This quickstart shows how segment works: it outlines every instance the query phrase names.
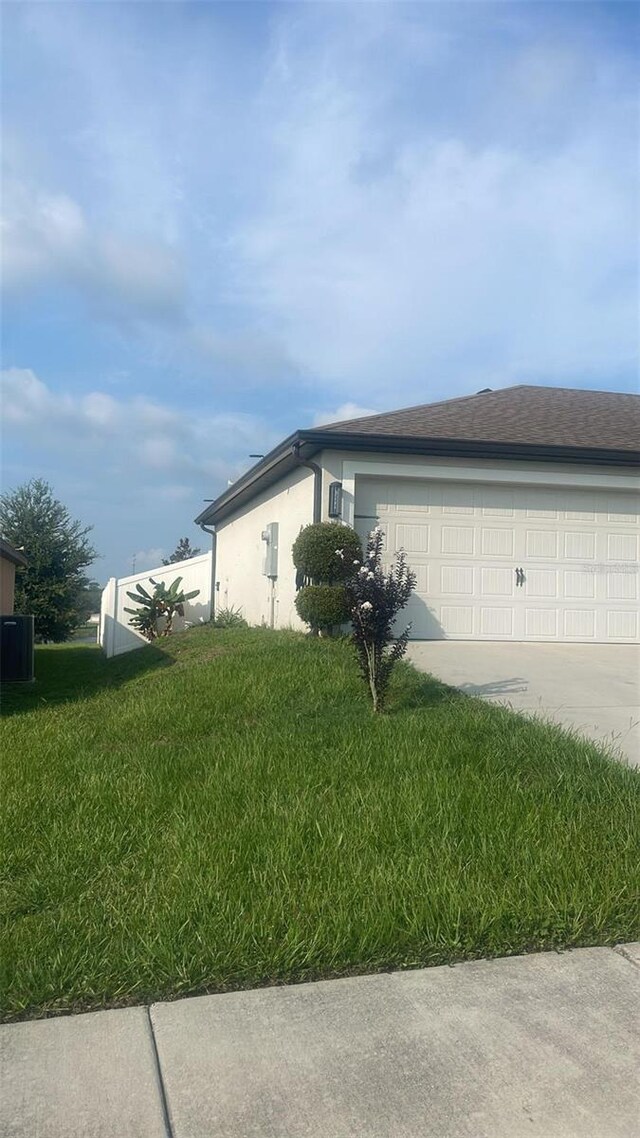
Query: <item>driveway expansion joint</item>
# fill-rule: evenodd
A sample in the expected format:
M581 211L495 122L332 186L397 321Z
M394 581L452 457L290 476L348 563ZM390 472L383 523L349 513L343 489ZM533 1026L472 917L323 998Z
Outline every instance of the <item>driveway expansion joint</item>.
M640 960L635 959L627 950L626 945L617 945L612 947L613 951L629 963L636 969L640 970Z
M145 1008L150 1035L159 1095L161 1102L162 1114L167 1138L175 1138L171 1120L165 1084L163 1077L160 1059L151 1014L150 1006L148 1004Z

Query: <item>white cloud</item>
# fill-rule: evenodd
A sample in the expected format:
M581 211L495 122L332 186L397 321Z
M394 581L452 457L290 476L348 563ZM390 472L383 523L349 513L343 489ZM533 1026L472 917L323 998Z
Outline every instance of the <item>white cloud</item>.
M170 355L199 383L322 384L328 401L389 406L515 381L586 382L631 367L636 351L636 223L635 89L623 46L606 30L609 17L580 5L284 5L236 35L214 5L204 6L197 22L176 4L159 9L148 41L148 5L75 5L61 22L50 5L14 6L26 60L41 64L39 97L14 82L8 125L24 142L9 154L13 175L5 186L7 279L23 287L45 280L82 294L93 316L125 325L154 321L143 363Z
M174 250L156 240L125 236L100 227L90 226L79 204L68 195L38 191L25 179L9 175L4 178L2 227L3 249L3 287L7 292L32 288L49 281L60 282L79 293L98 317L119 322L135 319L171 322L184 321L185 285L180 258Z
M430 115L427 104L399 123L386 120L386 83L359 45L347 60L342 29L300 49L300 20L281 31L277 58L263 98L264 130L270 132L273 160L263 173L263 207L237 229L238 272L254 309L308 371L332 387L388 403L393 392L398 403L467 390L485 382L586 379L633 366L636 348L637 269L629 237L636 229L637 171L630 157L627 96L609 78L606 97L594 97L606 66L564 43L552 50L530 45L495 65L494 93L506 105L484 129L485 92L478 108L478 127L470 115L460 122L454 94L446 130L437 105ZM455 57L462 66L466 50L458 27ZM424 70L422 96L436 95ZM388 46L390 61L397 52L392 38Z
M161 567L163 559L168 555L162 547L156 547L154 548L138 550L132 555L131 573L136 572L146 572Z
M348 402L338 406L335 410L325 412L317 413L313 420L313 426L316 427L331 423L345 421L349 420L377 414L379 412L371 408L364 407L352 402Z
M117 399L100 391L81 395L53 391L31 369L9 368L0 376L4 421L43 451L71 452L88 479L101 480L106 474L139 479L174 502L185 499L195 488L209 490L211 486L221 489L229 476L234 477L249 465L248 455L251 450L269 448L277 439L261 420L248 414L203 414L197 407L176 409L138 396ZM156 473L167 480L158 487L151 476Z

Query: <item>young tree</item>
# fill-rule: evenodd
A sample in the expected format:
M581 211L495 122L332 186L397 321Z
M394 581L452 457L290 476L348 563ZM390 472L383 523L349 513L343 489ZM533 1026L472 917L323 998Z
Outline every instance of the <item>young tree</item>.
M172 633L174 615L184 616L184 604L198 595L200 590L196 589L186 593L179 588L183 577L177 577L168 588L161 582L149 577L150 582L154 587L154 593L149 593L139 582L136 586L136 591L127 591L127 596L139 605L135 610L126 606L124 611L132 615L130 624L150 641L160 636L166 637ZM162 618L164 625L159 629L159 622Z
M397 552L394 566L386 574L381 564L384 535L381 527L377 526L370 533L362 564L356 566L356 571L349 585L351 602L352 640L355 647L363 677L370 689L374 712L382 711L393 666L405 653L409 637L410 625L396 639L393 632L394 621L398 614L407 604L416 583L416 576L407 565L404 551Z
M168 559L163 559L163 564L167 565L198 556L201 552L200 548L193 548L190 544L189 537L184 537L179 539L178 543L175 550Z
M16 572L15 612L35 615L35 637L40 641L63 642L85 620L80 597L90 582L83 572L98 557L87 536L93 527L83 527L81 522L72 519L66 507L54 497L51 486L43 479L34 479L0 497L0 531L5 539L23 551L28 561L27 567Z

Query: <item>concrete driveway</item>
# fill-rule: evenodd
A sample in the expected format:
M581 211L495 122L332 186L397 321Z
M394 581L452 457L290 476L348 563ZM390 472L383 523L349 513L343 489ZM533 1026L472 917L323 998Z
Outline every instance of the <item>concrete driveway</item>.
M414 665L468 694L511 706L514 710L544 717L611 747L634 765L640 766L640 647L635 645L608 645L443 641L411 641L408 650L408 657Z

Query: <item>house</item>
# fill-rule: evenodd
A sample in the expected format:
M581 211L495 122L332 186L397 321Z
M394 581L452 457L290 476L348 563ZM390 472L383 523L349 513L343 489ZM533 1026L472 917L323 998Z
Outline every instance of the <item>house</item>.
M14 611L15 578L16 566L26 567L28 563L27 558L17 549L4 539L0 538L0 615L12 615Z
M335 519L355 527L363 538L378 521L386 532L387 556L404 547L418 583L409 608L413 638L528 641L629 642L639 641L640 395L521 385L295 432L250 469L201 513L195 522L214 533L216 607L239 606L251 624L301 628L295 608L296 578L290 548L301 527L313 521Z

